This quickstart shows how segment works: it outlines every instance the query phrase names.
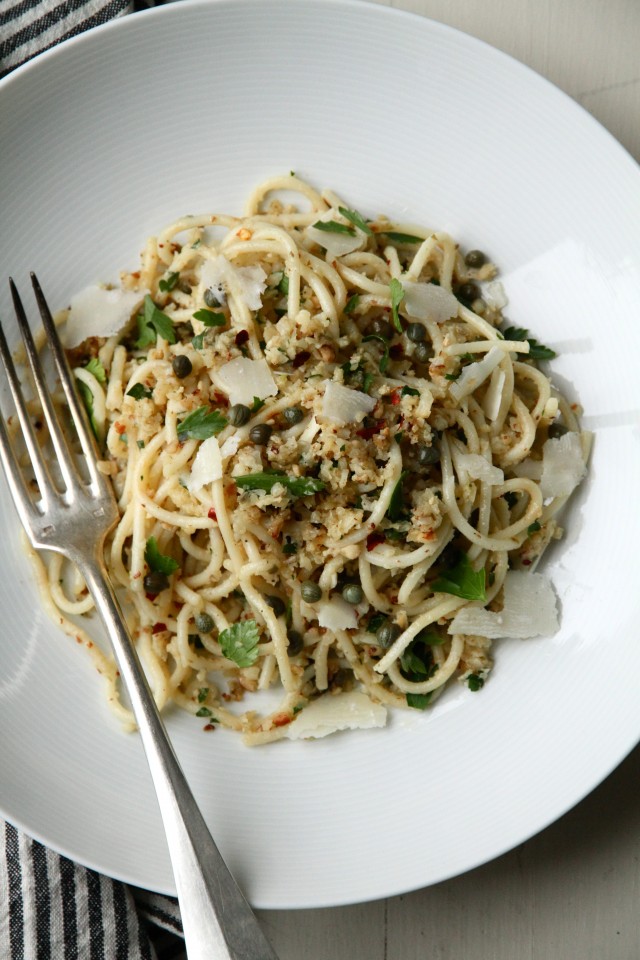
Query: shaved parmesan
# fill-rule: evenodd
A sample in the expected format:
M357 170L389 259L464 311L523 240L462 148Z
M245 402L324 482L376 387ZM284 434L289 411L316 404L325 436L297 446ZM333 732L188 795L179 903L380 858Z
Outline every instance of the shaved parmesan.
M310 241L323 247L330 258L342 256L353 252L361 247L367 236L361 231L351 224L346 222L343 217L334 210L330 210L317 219L321 222L335 221L351 229L353 233L334 232L322 230L312 226L307 227L305 234Z
M234 298L242 302L251 310L259 310L262 304L262 294L266 287L267 275L261 266L255 265L238 267L229 262L224 255L220 254L215 259L209 260L202 267L200 279L205 288L212 291L220 303L224 303L228 294L232 294Z
M372 411L376 404L376 400L363 392L351 389L328 379L325 383L325 389L321 404L320 415L333 422L343 424L351 422L359 422L364 416Z
M491 639L508 638L524 639L544 635L551 635L557 631L559 623L554 589L548 578L540 574L520 571L508 571L503 588L504 604L501 612L492 612L476 604L470 604L462 608L452 620L448 630L449 634L477 635Z
M499 347L492 347L480 361L471 363L464 367L459 378L450 384L449 391L453 398L458 401L473 392L481 385L504 358L504 351Z
M585 476L586 470L580 437L576 432L569 432L560 437L548 439L543 447L542 475L540 485L544 499L569 496Z
M234 456L240 446L241 438L239 434L235 433L228 437L222 444L220 448L220 454L223 460Z
M336 630L351 629L357 627L357 618L355 608L340 596L335 596L330 599L318 604L316 608L319 626L332 630Z
M516 477L532 479L537 482L541 480L543 466L542 461L528 458L520 463L515 465L511 468Z
M216 436L212 436L201 443L196 456L189 476L186 482L187 489L194 494L208 484L223 477L221 453Z
M380 728L385 726L387 718L387 711L385 707L372 701L363 692L351 691L333 695L327 694L310 703L287 728L286 736L290 739L320 738L342 730Z
M149 291L127 291L119 288L109 289L96 285L85 288L72 298L66 323L61 333L61 339L65 347L72 348L91 337L107 338L119 332L131 319L132 315Z
M277 395L278 390L266 359L253 360L243 357L237 357L220 367L215 375L216 382L228 394L230 405L240 403L251 406L255 396L262 400L268 397Z
M457 444L451 443L451 450L452 458L460 482L464 483L466 479L479 480L492 484L499 484L504 482L504 472L498 467L493 465L484 457L479 454L461 452Z
M404 303L407 314L417 319L428 319L441 323L457 315L459 303L456 297L450 292L435 284L429 283L414 282L409 280L400 280L405 294Z
M492 281L485 286L482 292L483 298L489 307L500 310L507 306L508 300L502 283L498 281Z

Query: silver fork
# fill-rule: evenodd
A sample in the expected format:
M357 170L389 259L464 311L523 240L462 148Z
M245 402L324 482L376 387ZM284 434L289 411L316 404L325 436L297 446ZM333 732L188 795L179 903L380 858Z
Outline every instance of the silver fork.
M52 402L24 309L15 285L10 281L15 311L39 402L44 414L66 492L59 493L38 443L4 333L0 323L0 356L13 398L27 451L37 480L40 498L37 502L30 493L4 421L0 414L0 457L18 514L34 548L58 552L69 558L80 570L110 636L121 677L127 690L145 750L164 824L179 899L188 960L278 960L250 907L225 864L213 840L182 771L153 698L103 562L104 540L119 518L111 483L97 469L95 442L74 386L74 380L37 278L32 273L31 278L42 322L80 443L89 481L82 477L67 442L65 432Z

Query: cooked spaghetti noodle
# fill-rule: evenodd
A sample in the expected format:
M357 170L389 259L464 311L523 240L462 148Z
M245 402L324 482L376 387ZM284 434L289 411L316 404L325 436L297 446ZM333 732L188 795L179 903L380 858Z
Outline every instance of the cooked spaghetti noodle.
M491 636L511 635L506 585L533 566L549 542L562 534L555 516L584 472L588 444L570 404L559 395L535 359L554 356L519 328L504 329L502 296L493 265L478 251L463 253L448 235L380 218L368 222L329 191L321 194L293 175L267 181L250 197L246 216L186 216L147 243L139 271L122 275L119 294L136 294L140 305L124 329L90 337L69 351L105 452L101 468L112 477L122 516L108 544L107 563L114 583L122 589L127 616L159 706L174 703L214 724L242 731L248 744L286 736L314 701L357 688L375 704L424 709L455 676L477 690L489 674ZM50 561L46 575L50 600L74 635L79 628L66 617L90 614L92 605L82 583L66 583L60 559ZM261 715L251 704L254 691L280 689L277 707ZM114 669L105 659L100 668L110 677L110 698L123 717ZM474 622L493 624L484 634Z

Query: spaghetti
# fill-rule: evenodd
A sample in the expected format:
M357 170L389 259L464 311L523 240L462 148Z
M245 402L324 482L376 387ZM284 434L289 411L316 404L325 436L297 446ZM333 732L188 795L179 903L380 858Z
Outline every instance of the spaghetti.
M69 351L105 453L101 468L113 478L122 517L108 544L107 561L160 708L172 702L213 724L242 731L248 744L280 739L316 700L356 688L384 706L423 708L455 677L477 690L489 674L491 636L510 635L509 589L516 595L519 575L533 586L535 564L549 542L561 535L556 514L583 475L588 445L572 409L537 363L554 355L519 328L504 328L503 299L494 266L478 250L463 254L449 235L379 218L368 222L329 191L321 194L293 175L264 182L250 197L246 216L186 216L147 243L139 270L121 276L121 294L138 294L138 305L125 329L91 337ZM76 636L72 615L91 616L91 603L81 582L67 582L57 557L43 574L51 604ZM277 707L261 714L251 705L251 694L268 688L282 691ZM119 700L115 669L105 657L99 666L110 682L109 698L124 720L131 717Z

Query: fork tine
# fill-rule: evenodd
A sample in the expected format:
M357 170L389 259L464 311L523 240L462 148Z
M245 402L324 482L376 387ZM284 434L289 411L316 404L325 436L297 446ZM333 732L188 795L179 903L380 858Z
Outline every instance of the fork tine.
M5 371L27 449L39 488L41 497L45 508L52 495L53 487L33 426L22 391L20 381L15 369L4 331L0 324L0 354ZM15 285L10 281L13 296L15 290L14 303L20 326L24 313ZM11 450L10 443L7 433L7 442Z
M75 385L75 379L69 365L50 311L36 274L32 272L30 276L43 325L54 360L57 372L63 388L85 457L86 463L92 482L102 489L106 479L97 471L96 461L99 455L94 435L89 426L85 410L79 400Z
M19 328L24 344L26 356L31 372L39 402L48 425L50 437L56 453L59 467L68 491L73 488L75 479L70 468L70 458L67 445L47 386L33 338L22 302L14 282L10 279L10 287ZM42 454L33 433L29 417L17 377L14 382L18 390L12 391L20 417L21 424L35 470L37 463L42 463ZM30 436L32 443L28 442Z
M27 487L23 473L16 459L4 418L0 413L0 457L11 493L22 523L26 530L30 533L32 521L37 518L37 511ZM2 325L0 323L0 357L5 369L10 385L12 374L15 379L15 372ZM41 485L40 490L44 505L46 503L46 485L44 491Z

